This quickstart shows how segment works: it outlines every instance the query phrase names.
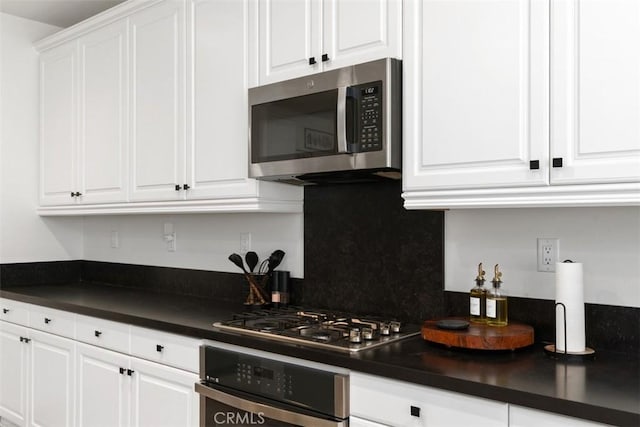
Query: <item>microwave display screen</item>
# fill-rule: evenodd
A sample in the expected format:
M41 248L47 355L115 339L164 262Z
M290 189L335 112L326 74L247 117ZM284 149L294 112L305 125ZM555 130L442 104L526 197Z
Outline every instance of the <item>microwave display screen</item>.
M337 152L337 132L336 105L338 97L338 89L326 91L252 106L251 135L251 158L253 163L257 163L331 155Z

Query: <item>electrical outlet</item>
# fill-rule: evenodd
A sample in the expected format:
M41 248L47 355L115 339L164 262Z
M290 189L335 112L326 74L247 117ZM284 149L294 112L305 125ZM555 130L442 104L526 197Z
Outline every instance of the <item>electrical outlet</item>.
M559 259L559 239L555 238L537 238L537 270L541 272L555 272L555 265Z
M167 251L172 252L176 252L176 234L173 223L168 222L163 224L163 237L166 244Z
M119 235L118 231L111 231L111 248L117 249L118 247L119 249Z
M241 254L245 254L250 251L251 251L251 233L240 233L240 252Z

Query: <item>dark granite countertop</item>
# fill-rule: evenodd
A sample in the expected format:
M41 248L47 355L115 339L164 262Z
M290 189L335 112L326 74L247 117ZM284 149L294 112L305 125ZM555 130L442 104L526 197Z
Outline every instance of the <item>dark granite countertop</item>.
M213 329L212 322L230 318L233 313L242 310L242 305L195 297L149 292L123 287L83 283L63 284L65 285L25 286L0 289L0 297L7 298L150 328L239 345L347 368L356 371L453 391L610 424L633 426L640 426L640 362L637 354L598 352L596 359L577 364L555 361L546 357L540 344L514 352L483 353L448 349L426 343L419 337L410 338L378 349L367 350L358 354L344 354L236 335Z

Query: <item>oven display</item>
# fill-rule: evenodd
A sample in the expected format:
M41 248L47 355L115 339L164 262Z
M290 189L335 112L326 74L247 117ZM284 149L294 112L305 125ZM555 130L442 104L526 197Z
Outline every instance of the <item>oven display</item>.
M269 369L265 369L261 367L258 366L254 367L253 372L254 377L263 378L272 380L274 377L274 371Z

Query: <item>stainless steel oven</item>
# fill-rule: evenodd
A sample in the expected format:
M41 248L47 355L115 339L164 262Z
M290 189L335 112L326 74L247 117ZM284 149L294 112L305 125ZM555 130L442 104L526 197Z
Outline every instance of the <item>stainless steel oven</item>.
M400 178L401 158L401 61L388 58L249 89L249 96L249 172L251 177L302 184L340 177L377 177Z
M305 362L287 357L220 343L211 343L201 346L200 363L200 382L194 386L200 397L200 426L278 426L346 427L349 423L349 377L347 371L311 362Z

